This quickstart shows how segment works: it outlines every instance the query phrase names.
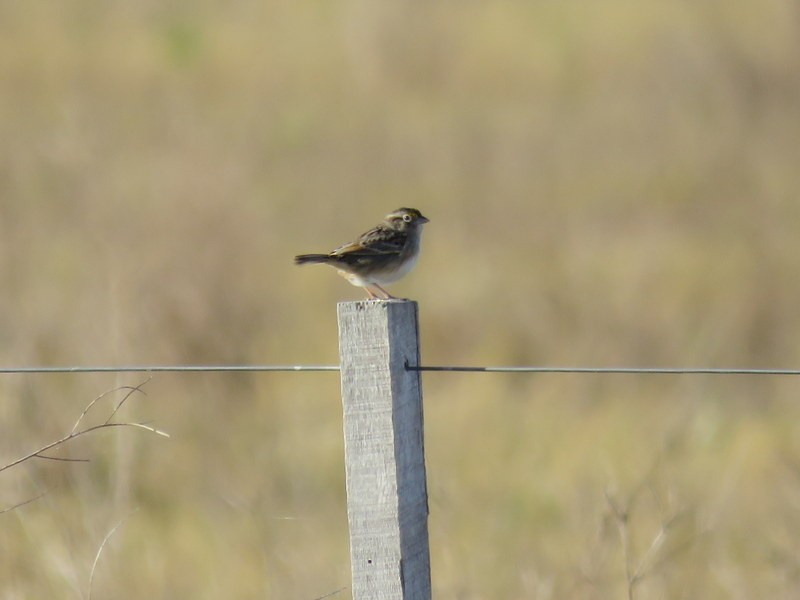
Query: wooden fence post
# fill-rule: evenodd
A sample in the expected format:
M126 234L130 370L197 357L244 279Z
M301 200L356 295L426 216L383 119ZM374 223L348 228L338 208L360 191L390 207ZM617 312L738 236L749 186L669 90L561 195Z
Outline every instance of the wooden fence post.
M352 576L352 596L354 600L400 599L405 600L429 600L431 596L430 564L427 521L428 513L423 434L423 414L419 371L406 370L406 364L419 365L417 302L392 300L338 303L341 380L344 420L346 478Z

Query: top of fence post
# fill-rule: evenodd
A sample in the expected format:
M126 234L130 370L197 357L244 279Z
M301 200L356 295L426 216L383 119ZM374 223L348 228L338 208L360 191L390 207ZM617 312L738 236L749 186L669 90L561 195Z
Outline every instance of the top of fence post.
M428 600L431 596L430 567L427 522L428 510L424 452L422 399L419 372L406 369L406 364L419 365L417 304L413 301L391 301L340 302L338 309L342 395L344 414L345 455L352 576L352 595L354 600L379 599Z

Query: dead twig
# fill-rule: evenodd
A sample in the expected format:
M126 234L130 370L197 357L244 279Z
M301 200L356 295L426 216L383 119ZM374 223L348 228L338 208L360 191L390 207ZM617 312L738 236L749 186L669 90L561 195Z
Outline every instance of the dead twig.
M26 505L31 503L41 498L47 494L47 492L43 492L38 495L34 497L18 503L14 505L1 510L0 511L0 515L9 512Z
M105 391L90 402L81 414L70 432L75 433L81 422L94 405L100 400L109 395L122 390L128 390L128 391L109 416L105 423L109 423L116 413L133 393L138 392L147 395L142 389L152 378L151 376L137 386L122 386Z
M58 457L43 455L40 454L35 457L37 458L56 461L67 462L91 462L91 459L70 458L62 457Z
M141 422L112 422L111 420L131 395L137 392L144 393L141 388L151 379L150 378L136 386L123 386L102 394L90 402L81 414L69 434L66 435L0 467L0 473L33 458L41 458L53 460L79 461L84 462L88 459L62 459L45 455L47 451L60 446L76 438L101 429L120 427L137 428L143 429L164 437L171 437L167 433ZM78 429L85 416L98 400L115 391L129 390L116 406L109 417L101 424Z
M146 430L164 437L171 437L167 433L142 423L132 422L128 423L105 423L93 426L87 428L67 435L19 458L1 467L0 468L0 473L30 459L37 457L42 453L59 446L71 440L91 432L107 428L120 427L127 427L140 428Z

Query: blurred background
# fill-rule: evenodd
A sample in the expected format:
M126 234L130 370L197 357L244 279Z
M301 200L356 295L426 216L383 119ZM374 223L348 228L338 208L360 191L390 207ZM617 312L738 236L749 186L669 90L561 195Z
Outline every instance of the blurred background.
M335 303L364 296L327 268L294 268L294 254L329 250L369 228L398 206L418 207L428 218L418 269L391 290L419 301L423 363L453 365L799 367L800 5L795 0L676 2L317 2L76 0L56 3L0 2L0 364L7 366L153 364L334 364L338 361ZM424 386L434 596L443 599L700 598L793 598L800 583L800 380L789 377L529 375L425 373ZM105 535L124 518L98 559L92 586L95 598L348 598L350 585L339 384L335 373L243 374L156 374L114 418L146 421L171 434L170 440L132 429L99 431L51 453L92 462L34 461L0 472L0 510L44 493L44 497L0 515L0 598L87 598L92 564ZM4 375L0 380L0 465L67 434L89 401L109 389L145 382L144 375ZM103 423L121 394L98 400L84 422Z

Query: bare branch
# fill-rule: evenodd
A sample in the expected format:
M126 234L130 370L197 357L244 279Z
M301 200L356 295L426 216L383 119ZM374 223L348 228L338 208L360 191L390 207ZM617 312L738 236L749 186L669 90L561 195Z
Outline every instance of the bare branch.
M111 419L133 393L138 392L145 393L140 389L151 379L147 380L136 386L123 386L102 394L90 402L81 414L70 433L5 465L0 466L0 473L32 458L42 458L52 460L81 460L79 459L61 459L45 455L47 451L62 445L73 439L100 429L115 427L130 427L143 429L164 437L170 438L168 434L144 423L134 422L111 422ZM102 424L91 426L78 430L83 419L96 402L112 392L124 389L129 391L117 405L108 419Z
M16 504L10 507L0 510L0 514L5 514L3 513L9 512L26 505L31 503L41 498L47 494L47 492L43 492L39 494L39 495Z
M107 423L100 427L122 426L137 427L146 430L163 437L170 438L169 434L161 430L152 427L144 423Z
M130 387L126 386L118 389L127 389L129 390L117 405L112 412L105 422L107 424L111 421L116 414L122 407L131 395L137 392L147 395L141 388L148 383L152 378L150 375L145 381L136 386Z
M105 391L95 398L87 405L72 428L71 433L74 433L79 427L81 422L94 405L100 400L109 395L119 391L127 389L127 390L136 389L129 386L122 386Z
M60 457L56 457L38 454L34 457L36 458L64 462L91 462L91 459L70 458Z

